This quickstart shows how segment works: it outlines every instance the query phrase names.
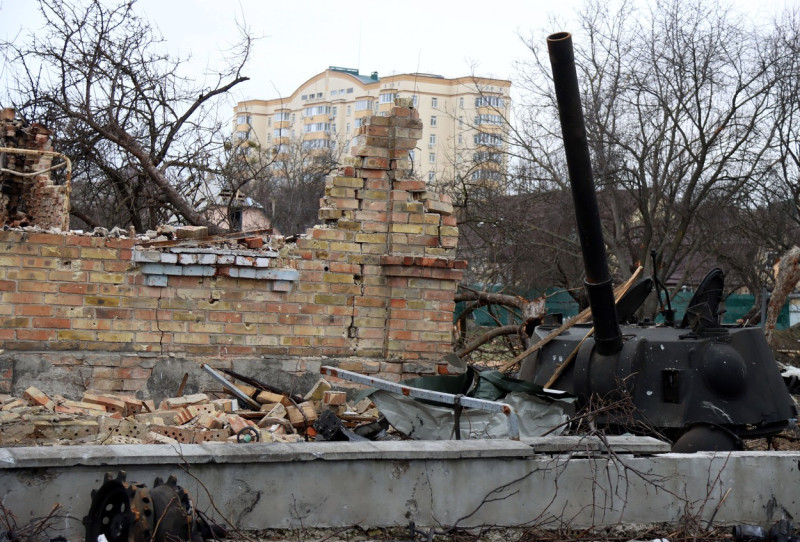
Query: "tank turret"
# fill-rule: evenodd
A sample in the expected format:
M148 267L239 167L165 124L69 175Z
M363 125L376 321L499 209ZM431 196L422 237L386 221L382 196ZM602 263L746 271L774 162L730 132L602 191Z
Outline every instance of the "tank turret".
M780 432L796 414L795 405L784 384L761 328L721 325L719 311L723 285L722 271L714 269L698 289L682 321L671 325L623 324L652 290L653 279L646 279L616 305L603 239L570 34L558 33L547 38L585 272L585 283L595 332L585 340L590 325L578 324L561 334L523 362L519 377L545 385L563 362L577 350L572 363L564 369L552 387L573 393L586 405L594 398L610 400L630 398L630 416L634 422L642 422L673 439L675 451L741 449L741 439L768 436ZM598 416L598 421L613 427L621 423L614 413ZM544 338L554 328L543 325L536 329L537 338Z

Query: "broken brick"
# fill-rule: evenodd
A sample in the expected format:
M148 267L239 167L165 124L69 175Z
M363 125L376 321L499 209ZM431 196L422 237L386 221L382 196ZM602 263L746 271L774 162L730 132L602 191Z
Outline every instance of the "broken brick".
M83 402L95 404L103 406L109 412L121 414L125 412L126 406L125 402L120 399L115 397L96 394L88 392L83 394Z
M297 407L293 406L286 407L287 415L290 422L294 427L301 427L312 424L318 417L316 410L311 402L305 402L298 405Z
M33 386L29 386L23 393L23 397L32 404L44 407L51 412L55 410L55 404L51 398Z
M255 427L255 424L235 414L230 414L226 416L226 420L230 426L231 430L234 434L238 434L241 431L247 427Z
M322 377L303 398L307 401L318 401L322 399L324 393L332 388L331 384Z
M322 398L322 403L325 405L334 406L338 406L345 405L346 403L347 396L346 392L338 391L325 391Z
M192 406L188 406L183 408L175 415L173 424L174 423L178 425L183 425L189 422L195 418L199 414L196 408Z

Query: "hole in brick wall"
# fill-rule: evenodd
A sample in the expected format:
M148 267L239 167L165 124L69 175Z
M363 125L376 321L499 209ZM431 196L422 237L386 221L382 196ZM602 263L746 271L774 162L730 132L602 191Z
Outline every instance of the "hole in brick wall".
M324 266L324 271L327 271L325 272L329 271L329 266Z
M354 274L353 277L355 285L356 284L360 284L362 281L362 275L358 274Z

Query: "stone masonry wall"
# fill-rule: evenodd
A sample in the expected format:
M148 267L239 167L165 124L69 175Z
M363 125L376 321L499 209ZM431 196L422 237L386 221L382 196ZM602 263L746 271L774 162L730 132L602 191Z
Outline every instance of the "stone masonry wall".
M332 364L396 381L406 377L444 371L443 357L451 350L453 299L466 262L455 260L457 229L449 200L427 190L424 182L408 178L408 152L420 137L421 125L415 110L396 106L391 116L367 118L346 165L328 179L319 215L322 221L294 243L281 246L279 238L264 237L265 246L253 250L221 248L213 243L143 243L133 240L12 230L0 233L0 393L36 383L44 391L62 392L58 382L79 393L80 387L152 395L154 382L169 366L197 374L201 363L230 368L244 367L254 375L277 371L296 376L318 372L320 364Z

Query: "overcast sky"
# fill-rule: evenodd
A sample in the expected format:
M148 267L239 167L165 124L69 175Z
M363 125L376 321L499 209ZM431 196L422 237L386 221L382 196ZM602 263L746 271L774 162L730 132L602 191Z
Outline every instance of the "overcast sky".
M137 9L159 28L174 53L193 56L192 67L198 75L217 61L237 39L237 20L246 24L258 39L246 73L252 80L235 88L231 102L253 98L267 99L289 94L307 79L332 65L359 69L365 75L377 70L381 76L397 73L423 72L452 77L474 74L514 80L514 63L530 54L519 36L537 36L545 47L543 35L556 31L573 31L570 21L583 0L408 0L404 1L334 0L276 1L258 0L139 0ZM0 0L0 38L8 39L20 32L34 31L40 25L34 0ZM755 19L765 20L787 5L797 5L800 0L735 0L736 6ZM550 27L550 17L557 17L564 22L561 28Z

